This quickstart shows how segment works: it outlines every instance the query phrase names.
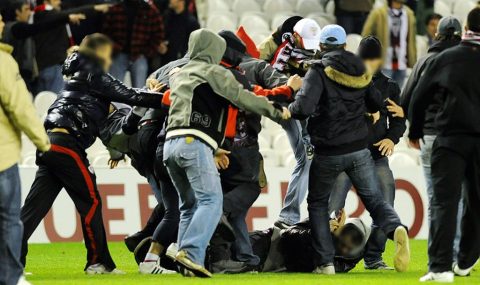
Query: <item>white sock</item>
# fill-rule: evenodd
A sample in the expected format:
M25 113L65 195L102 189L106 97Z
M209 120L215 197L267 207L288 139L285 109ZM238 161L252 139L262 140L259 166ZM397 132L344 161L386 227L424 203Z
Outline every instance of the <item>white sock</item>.
M145 256L144 262L155 262L159 259L159 255L151 253L147 253L146 258Z

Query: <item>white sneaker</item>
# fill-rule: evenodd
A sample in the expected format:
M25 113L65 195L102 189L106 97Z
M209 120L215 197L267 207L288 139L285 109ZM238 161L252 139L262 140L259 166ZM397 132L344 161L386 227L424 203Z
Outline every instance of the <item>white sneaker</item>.
M394 235L394 241L396 246L394 260L394 267L397 272L405 272L408 268L410 261L410 256L409 239L408 234L406 230L402 225L396 228Z
M98 263L96 264L90 265L85 271L86 274L89 275L103 274L122 275L126 273L122 271L117 269L109 270L102 264Z
M169 247L167 249L165 255L169 258L174 261L176 260L176 256L179 250L178 248L178 244L176 243L171 243Z
M453 283L454 281L454 276L453 272L449 271L445 272L443 272L437 273L429 272L424 276L419 279L420 282L430 282L449 283Z
M335 275L335 267L331 264L327 264L325 265L316 267L313 272L313 273L317 274L330 275Z
M21 276L18 281L17 284L18 285L32 285L31 283L26 280L24 276Z
M474 265L472 267L465 269L461 269L456 262L455 264L454 262L453 268L453 272L456 276L465 277L469 276L472 269L473 269Z
M159 258L156 262L150 261L152 262L141 262L139 265L139 273L144 274L175 274L178 272L163 268L160 264L160 260Z

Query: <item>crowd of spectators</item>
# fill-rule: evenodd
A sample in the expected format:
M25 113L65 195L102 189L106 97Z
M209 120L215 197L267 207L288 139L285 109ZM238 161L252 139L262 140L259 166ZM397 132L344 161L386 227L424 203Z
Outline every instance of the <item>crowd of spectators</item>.
M145 83L147 74L171 61L181 58L186 54L189 34L200 27L197 17L194 0L126 0L120 1L104 0L8 0L0 6L6 24L2 41L14 47L13 55L20 67L21 73L31 93L35 95L42 91L51 91L57 93L62 89L64 83L61 68L69 49L81 42L86 35L98 32L108 35L114 41L115 55L110 72L116 78L123 81L127 72L130 72L132 87L142 87Z

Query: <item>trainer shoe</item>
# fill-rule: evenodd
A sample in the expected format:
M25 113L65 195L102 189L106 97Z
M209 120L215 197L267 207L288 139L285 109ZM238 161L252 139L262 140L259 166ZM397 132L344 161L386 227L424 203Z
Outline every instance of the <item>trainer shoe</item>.
M139 273L144 274L175 274L178 272L164 268L160 265L160 259L156 260L158 261L142 262L139 265Z
M175 259L179 264L187 269L187 270L192 272L195 276L200 277L205 277L203 278L209 277L207 278L212 277L212 273L211 273L201 265L197 264L194 262L189 258L188 259L187 252L184 250L180 250L177 254Z
M316 267L313 272L313 273L317 274L330 275L335 275L335 268L333 264L331 263L329 263L324 265Z
M470 275L472 268L473 270L474 264L472 267L465 269L461 269L456 262L455 264L454 262L453 267L453 272L456 276L465 277L466 277Z
M32 285L31 283L26 280L24 276L21 276L18 281L17 284L18 285Z
M108 269L102 264L98 263L96 264L90 265L85 271L86 274L89 275L103 274L122 275L126 273L122 271L117 269Z
M133 252L134 254L135 261L139 264L144 261L147 254L150 248L152 241L152 237L146 237L139 243Z
M367 270L394 270L394 268L389 266L382 260L379 261L374 263L368 264L366 262L364 268Z
M449 272L443 272L437 273L429 272L418 280L421 282L430 282L449 283L453 283L454 281L454 276L453 272L447 271Z
M176 243L171 243L169 247L167 249L165 255L169 258L174 261L176 261L176 256L179 250L178 249L178 244Z
M394 258L394 267L397 272L405 272L407 269L410 261L410 257L409 238L406 230L402 225L396 228L394 235L394 241L396 246Z

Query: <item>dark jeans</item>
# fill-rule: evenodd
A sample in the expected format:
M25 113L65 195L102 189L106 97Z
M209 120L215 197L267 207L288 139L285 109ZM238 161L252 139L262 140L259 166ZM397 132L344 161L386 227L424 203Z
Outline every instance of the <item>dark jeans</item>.
M329 263L333 263L335 252L329 226L329 219L328 206L330 195L335 186L337 178L343 171L347 174L366 208L369 212L375 224L379 226L390 239L394 231L397 227L402 225L400 219L394 209L384 200L380 191L378 190L374 163L369 150L365 149L356 152L333 156L329 156L315 155L313 161L310 172L309 194L307 199L309 215L312 226L313 247L315 251L314 264L318 266Z
M394 206L395 192L395 182L392 171L389 166L389 162L387 157L383 157L374 161L375 167L375 171L378 188L381 192L384 199L389 205ZM385 249L385 245L387 238L383 231L379 227L374 224L365 250L364 259L366 264L373 264L382 260L382 254ZM344 208L347 195L352 186L352 182L346 173L342 173L337 177L336 186L330 197L329 208L329 213Z
M21 186L18 167L16 164L0 172L0 283L5 285L16 284L23 273L23 266L20 261L21 241L23 229L20 217L21 195Z
M229 156L230 158L230 164L228 169L221 172L222 187L224 194L223 210L234 230L236 239L234 245L235 259L250 265L258 265L260 261L259 257L254 254L252 248L250 241L247 225L245 221L248 211L259 196L261 190L258 181L260 160L261 156L257 145L249 147L234 148Z
M160 143L157 149L155 165L155 175L159 182L162 201L164 210L163 217L156 228L153 235L153 240L159 242L162 246L167 247L172 243L176 241L178 233L178 228L180 219L179 202L178 194L163 162L163 143Z
M368 15L368 13L358 13L354 14L336 15L337 20L337 24L343 27L345 30L347 34L361 34L362 32L363 27Z
M456 230L458 206L462 191L462 182L464 182L465 209L461 227L461 236L458 260L459 266L464 269L472 266L480 256L480 247L477 242L480 236L480 139L466 136L452 137L439 137L434 141L431 163L433 187L434 191L431 206L431 220L429 236L429 268L431 272L439 272L450 271L453 260L453 246Z
M51 151L37 154L37 163L39 167L36 176L21 212L21 218L24 225L24 230L22 252L22 262L25 262L28 249L28 240L41 221L47 214L60 191L64 188L73 201L81 219L85 245L87 252L87 263L85 268L96 263L102 263L108 270L116 267L113 261L108 248L102 214L102 204L96 183L96 177L87 159L85 151L78 147L76 139L72 136L60 133L53 133L48 135L52 144Z

